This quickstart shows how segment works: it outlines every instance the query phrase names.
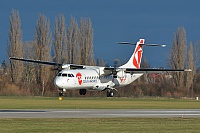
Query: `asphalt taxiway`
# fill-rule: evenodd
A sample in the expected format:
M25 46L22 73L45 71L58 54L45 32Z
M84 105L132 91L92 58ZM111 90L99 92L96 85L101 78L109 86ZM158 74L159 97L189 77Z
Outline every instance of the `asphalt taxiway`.
M168 118L175 117L194 118L200 118L200 109L74 109L54 110L42 110L44 109L38 110L17 110L19 109L13 110L2 110L1 108L0 113L0 118L106 118L125 117L135 118L134 117L140 118Z

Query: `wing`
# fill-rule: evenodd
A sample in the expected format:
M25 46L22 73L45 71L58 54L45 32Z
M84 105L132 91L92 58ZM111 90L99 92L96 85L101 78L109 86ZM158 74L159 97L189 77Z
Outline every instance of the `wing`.
M136 69L130 68L126 68L125 71L128 72L178 72L189 71L193 71L190 69L167 69L153 68L146 68Z
M116 73L122 69L126 71L124 72L130 73L131 72L135 72L148 73L155 72L153 73L158 72L178 72L189 71L193 71L190 69L165 69L161 68L163 69L159 68L138 68L140 69L132 68L121 68L109 67L105 67L104 70L111 71L113 73L115 73L116 71Z

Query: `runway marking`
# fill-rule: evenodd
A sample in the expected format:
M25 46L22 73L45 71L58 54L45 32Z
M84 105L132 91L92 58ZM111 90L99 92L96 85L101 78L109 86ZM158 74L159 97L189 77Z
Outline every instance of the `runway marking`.
M51 111L49 112L62 113L76 113L87 112L91 112L89 111Z
M159 110L145 109L146 110L140 109L76 109L56 110L19 110L15 109L17 110L0 110L0 118L98 118L105 118L124 117L144 117L159 118L164 117L162 118L179 117L191 117L200 118L200 110L196 109L185 109L187 110L182 109L176 110L175 109L171 110L170 109L164 110L163 109Z

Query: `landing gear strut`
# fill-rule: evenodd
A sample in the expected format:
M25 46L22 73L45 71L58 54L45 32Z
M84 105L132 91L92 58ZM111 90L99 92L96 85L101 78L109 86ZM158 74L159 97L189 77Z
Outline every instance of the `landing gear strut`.
M63 89L60 89L59 96L59 98L60 102L63 98L64 94L63 93Z
M63 91L63 89L61 89L59 93L59 97L63 97L64 96Z
M113 97L114 95L114 94L113 90L107 90L107 97Z

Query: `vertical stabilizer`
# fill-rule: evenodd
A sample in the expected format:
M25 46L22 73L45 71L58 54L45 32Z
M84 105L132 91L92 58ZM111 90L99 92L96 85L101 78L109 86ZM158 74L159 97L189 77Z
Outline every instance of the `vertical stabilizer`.
M145 39L140 39L137 43L134 51L131 57L127 63L120 67L121 68L140 68L140 67L142 56L143 51L142 48L143 43L144 45Z

